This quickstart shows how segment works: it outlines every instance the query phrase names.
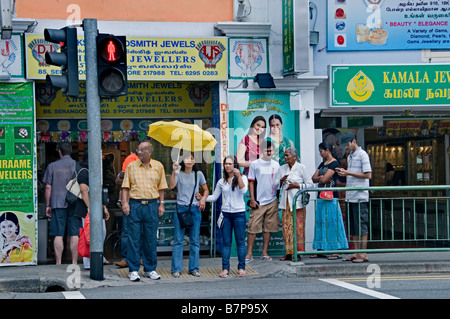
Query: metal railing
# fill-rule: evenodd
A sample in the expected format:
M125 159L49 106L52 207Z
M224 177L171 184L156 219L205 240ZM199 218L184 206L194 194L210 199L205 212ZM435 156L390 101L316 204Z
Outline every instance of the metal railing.
M340 187L300 189L293 198L293 235L294 247L293 261L298 261L298 255L318 254L367 253L444 251L450 251L450 197L446 194L450 193L450 185L429 185L425 186L375 186L363 188L359 187ZM342 213L349 249L329 250L298 251L297 232L297 199L305 193L319 192L324 190L337 192L358 191L368 190L370 195L368 205L369 215L368 222L367 249L355 249L351 247L355 243L348 234L350 218L348 208L344 199L339 199L335 202L342 208L336 214ZM313 205L317 216L316 206L318 198L314 199L312 195L310 203L306 206L306 210ZM398 192L397 197L383 196L387 194L391 196ZM422 196L413 196L417 192L421 192ZM307 241L301 243L306 247Z

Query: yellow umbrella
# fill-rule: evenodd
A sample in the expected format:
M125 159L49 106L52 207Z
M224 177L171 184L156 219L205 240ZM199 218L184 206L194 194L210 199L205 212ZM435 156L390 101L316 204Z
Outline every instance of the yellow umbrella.
M163 121L159 121L149 125L149 129L148 136L156 140L165 146L167 146L185 150L192 152L206 150L214 150L215 146L217 142L211 133L202 129L197 124L188 124L176 120L171 122Z

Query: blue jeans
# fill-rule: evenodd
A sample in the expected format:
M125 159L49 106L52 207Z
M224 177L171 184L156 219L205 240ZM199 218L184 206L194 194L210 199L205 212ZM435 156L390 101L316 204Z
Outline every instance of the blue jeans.
M127 217L128 244L127 247L127 261L129 265L129 271L138 271L140 267L140 258L142 257L145 272L156 270L157 262L157 232L159 220L158 213L158 201L152 201L148 204L141 204L141 203L130 198L130 213Z
M123 260L127 261L128 243L128 231L127 227L128 217L124 212L122 215L122 222L121 241L121 250L122 260Z
M238 269L242 269L245 270L246 244L245 239L246 219L245 212L229 213L223 212L224 220L222 231L223 237L222 260L222 269L230 271L230 261L232 238L233 229L237 248L238 264Z
M191 206L191 211L193 219L193 226L188 229L190 242L189 265L188 272L199 271L199 264L200 246L199 239L200 235L201 213L198 206ZM185 229L180 228L180 225L177 212L174 212L174 241L172 251L171 272L181 272L183 267L183 242L185 233ZM189 206L177 205L178 212L184 212L188 210Z

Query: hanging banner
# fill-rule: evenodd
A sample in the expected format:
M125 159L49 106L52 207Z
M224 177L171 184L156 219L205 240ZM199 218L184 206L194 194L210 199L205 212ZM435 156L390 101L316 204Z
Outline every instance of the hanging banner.
M346 50L352 51L359 50L406 50L435 49L444 50L450 48L450 2L446 0L426 1L373 0L328 0L327 33L327 50L331 51Z
M445 106L450 105L450 64L406 64L404 65L330 65L330 106L335 107L371 106L400 107L413 107L435 105Z
M178 81L189 80L214 81L227 80L228 74L226 53L227 47L227 39L223 37L211 38L141 38L127 37L127 58L128 80L133 81L142 80L146 81L153 80L167 80ZM60 67L50 66L45 63L45 53L55 51L60 49L59 45L44 40L43 35L36 35L26 34L27 79L45 79L47 74L54 75L61 74ZM79 80L86 80L86 69L84 37L78 36L78 44Z
M37 263L37 191L36 168L36 156L34 102L33 82L15 82L13 83L0 83L0 234L0 266L11 265L28 265Z
M110 118L142 118L167 117L176 118L211 117L212 101L212 92L210 82L130 82L128 85L128 94L117 98L103 99L100 106L100 111L103 119ZM67 97L63 96L60 90L56 91L52 88L46 86L45 82L38 81L36 85L36 93L37 107L36 115L38 119L71 118L86 118L87 114L85 81L80 82L80 97Z

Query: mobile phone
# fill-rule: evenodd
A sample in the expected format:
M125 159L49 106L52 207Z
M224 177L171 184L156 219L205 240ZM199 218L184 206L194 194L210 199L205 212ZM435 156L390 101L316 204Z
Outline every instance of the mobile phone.
M239 169L239 164L234 164L234 168L235 168Z

